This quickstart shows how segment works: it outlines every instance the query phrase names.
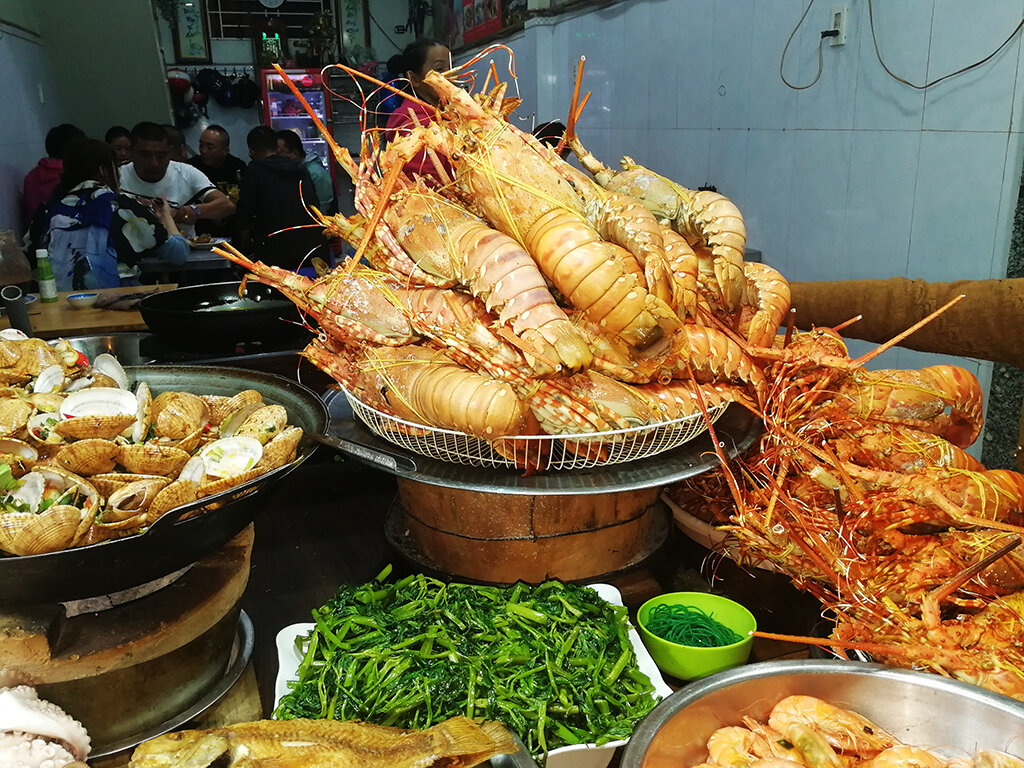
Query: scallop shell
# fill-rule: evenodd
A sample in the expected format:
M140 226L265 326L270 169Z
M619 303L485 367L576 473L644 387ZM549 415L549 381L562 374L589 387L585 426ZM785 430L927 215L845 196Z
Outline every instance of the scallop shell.
M56 455L56 463L61 466L79 475L92 475L111 472L114 468L122 447L112 441L96 438L88 438L70 443Z
M38 376L45 368L55 365L62 365L62 359L60 353L45 340L32 338L18 344L19 355L17 366L19 370L32 376ZM74 353L77 359L77 352Z
M129 384L127 376L124 369L116 358L108 353L103 353L96 356L92 363L92 370L94 374L100 375L115 382L117 388L124 390L129 389Z
M263 455L256 467L262 473L275 469L288 463L295 458L299 443L303 435L303 430L298 427L288 427L265 445Z
M219 479L230 478L250 470L261 460L263 452L263 445L255 438L244 436L218 439L204 447L198 455L203 459L207 475Z
M65 419L54 426L54 430L63 436L78 439L93 437L104 438L113 438L135 422L138 405L137 397L132 393L121 389L105 387L96 387L76 392L68 396L61 406L60 413Z
M61 405L66 397L66 393L62 392L50 392L46 393L34 393L27 396L27 401L33 405L38 411L54 413L59 411Z
M130 472L142 474L148 474L175 477L190 458L189 454L178 448L170 446L163 446L152 443L140 443L122 446L119 459L119 463Z
M57 392L63 389L66 379L63 367L59 365L51 365L39 373L33 385L33 392L41 394Z
M0 333L4 335L0 343L0 368L10 368L16 366L21 354L19 347L18 340L7 339L5 332L10 329L5 329L5 331ZM21 339L28 339L23 334Z
M153 400L152 411L155 424L155 431L158 436L164 436L177 440L184 438L203 428L209 421L209 409L206 403L196 395L185 392L163 392Z
M0 437L11 437L21 432L26 426L30 417L34 411L33 406L25 401L15 398L0 399Z

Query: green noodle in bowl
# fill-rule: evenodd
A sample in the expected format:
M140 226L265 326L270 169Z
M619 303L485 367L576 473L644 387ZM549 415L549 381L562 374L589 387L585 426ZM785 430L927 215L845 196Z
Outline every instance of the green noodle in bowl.
M664 673L683 680L693 680L745 663L750 654L756 622L752 614L742 605L722 596L697 592L678 592L661 595L645 602L636 614L640 636L655 662Z

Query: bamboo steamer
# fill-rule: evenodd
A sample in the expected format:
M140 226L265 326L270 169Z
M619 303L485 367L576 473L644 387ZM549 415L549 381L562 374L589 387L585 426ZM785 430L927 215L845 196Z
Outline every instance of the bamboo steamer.
M536 584L552 577L567 581L588 580L629 568L649 556L667 536L666 514L658 499L659 488L587 495L508 495L445 487L398 478L400 510L392 510L391 530L417 551L411 555L433 568L468 580L504 584L520 580Z

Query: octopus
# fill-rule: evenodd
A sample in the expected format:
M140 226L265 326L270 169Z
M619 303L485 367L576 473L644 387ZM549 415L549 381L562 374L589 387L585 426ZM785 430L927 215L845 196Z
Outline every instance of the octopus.
M7 768L86 768L84 761L89 754L91 743L86 729L56 704L40 699L35 689L26 685L0 688L0 766Z

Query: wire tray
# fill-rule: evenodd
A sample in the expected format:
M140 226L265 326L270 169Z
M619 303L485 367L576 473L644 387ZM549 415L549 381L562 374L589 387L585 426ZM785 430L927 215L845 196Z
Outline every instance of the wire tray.
M439 461L477 467L496 468L520 468L528 461L540 471L587 469L640 460L674 449L706 432L709 425L701 413L675 420L620 430L570 435L534 435L505 437L500 441L519 461L497 452L491 442L467 434L406 421L379 411L365 404L348 391L343 390L353 412L376 435L398 446ZM726 410L728 402L707 408L710 422L714 423Z

